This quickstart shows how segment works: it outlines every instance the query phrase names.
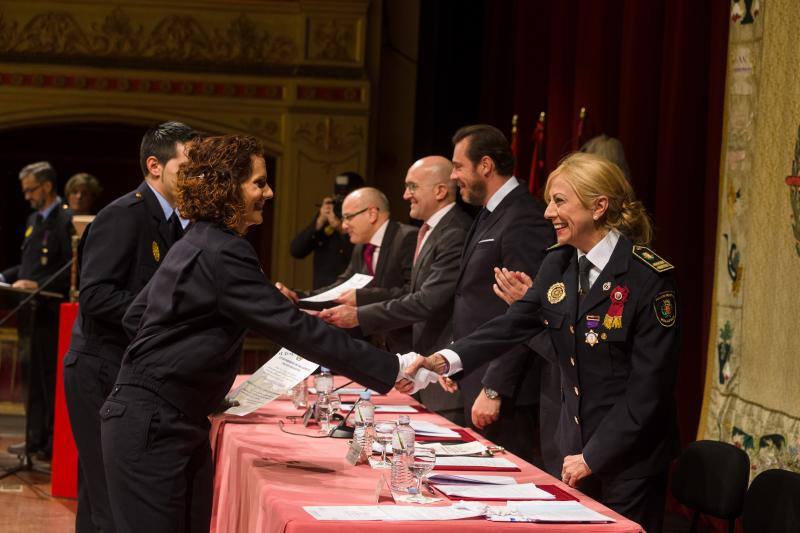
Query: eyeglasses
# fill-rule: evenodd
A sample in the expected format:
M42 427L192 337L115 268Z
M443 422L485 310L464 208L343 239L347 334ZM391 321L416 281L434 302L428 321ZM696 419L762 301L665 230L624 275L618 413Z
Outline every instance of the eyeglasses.
M342 218L345 222L349 222L354 218L359 215L367 211L373 207L366 207L354 213L346 214L342 214Z
M22 191L23 195L27 195L32 193L34 192L43 186L43 183L38 183L38 184L32 187L26 188L22 188Z
M405 182L405 190L406 190L412 193L416 192L419 188L419 184L411 182L407 182L406 184Z

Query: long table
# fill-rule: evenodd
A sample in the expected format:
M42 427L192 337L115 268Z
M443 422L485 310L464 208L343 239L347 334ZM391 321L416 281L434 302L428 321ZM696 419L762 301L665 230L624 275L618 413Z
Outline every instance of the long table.
M635 524L514 455L507 453L501 454L520 467L520 472L500 472L514 477L520 482L533 482L540 485L554 485L577 498L583 504L618 521L606 524L546 524L490 522L482 518L443 522L417 521L380 523L363 521L334 522L318 521L303 510L304 505L374 505L376 501L376 487L384 470L375 470L364 464L353 467L345 461L347 439L312 438L287 434L280 429L278 422L284 420L286 430L315 435L314 428L303 428L302 424L287 421L287 417L301 414L289 400L278 400L245 417L226 416L212 420L211 438L216 463L213 512L211 531L218 533L340 532L345 527L349 533L371 532L380 527L381 531L406 531L445 532L457 527L461 533L492 531L554 531L618 533L637 533L643 530ZM374 404L396 404L419 405L410 396L393 391L389 395L373 397ZM458 427L436 414L425 412L411 417L452 428ZM395 419L399 415L377 414L376 420ZM356 397L343 397L343 401L355 401ZM490 442L473 433L482 443ZM445 499L441 505L453 503Z

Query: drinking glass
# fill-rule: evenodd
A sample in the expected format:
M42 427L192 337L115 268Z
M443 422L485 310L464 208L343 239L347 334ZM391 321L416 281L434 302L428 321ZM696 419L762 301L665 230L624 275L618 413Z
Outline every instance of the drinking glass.
M423 448L417 447L414 454L413 461L409 464L408 468L416 480L417 484L417 492L408 497L407 501L420 503L424 503L426 499L422 494L422 485L424 480L434 468L436 461L436 457L435 450L428 448Z
M397 424L393 422L384 421L375 423L375 429L374 440L382 445L382 452L381 461L372 465L376 468L391 468L391 463L386 460L387 446L392 442L392 436Z

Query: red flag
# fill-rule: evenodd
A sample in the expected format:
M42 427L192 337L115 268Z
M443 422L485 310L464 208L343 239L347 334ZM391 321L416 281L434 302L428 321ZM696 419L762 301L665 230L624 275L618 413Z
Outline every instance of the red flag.
M518 119L518 115L514 114L512 118L512 125L510 147L515 160L513 173L516 177L518 174L518 167L519 163L518 148L519 148L518 141L518 130L517 125Z
M577 126L577 132L576 136L573 140L572 150L577 151L581 145L583 136L587 112L586 107L581 107L579 115L579 120Z
M530 194L535 195L540 185L541 179L544 169L544 150L545 130L544 126L545 120L545 112L541 112L534 130L533 138L534 144L530 168L528 184Z

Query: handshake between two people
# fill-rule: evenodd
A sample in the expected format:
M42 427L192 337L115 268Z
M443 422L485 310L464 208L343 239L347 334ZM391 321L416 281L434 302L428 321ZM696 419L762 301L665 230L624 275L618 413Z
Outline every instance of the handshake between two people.
M399 356L400 362L400 373L404 376L396 382L395 387L399 392L411 394L425 388L430 384L435 382L440 381L440 377L445 375L449 369L449 364L447 359L439 353L426 357L420 355L414 352L410 352Z

